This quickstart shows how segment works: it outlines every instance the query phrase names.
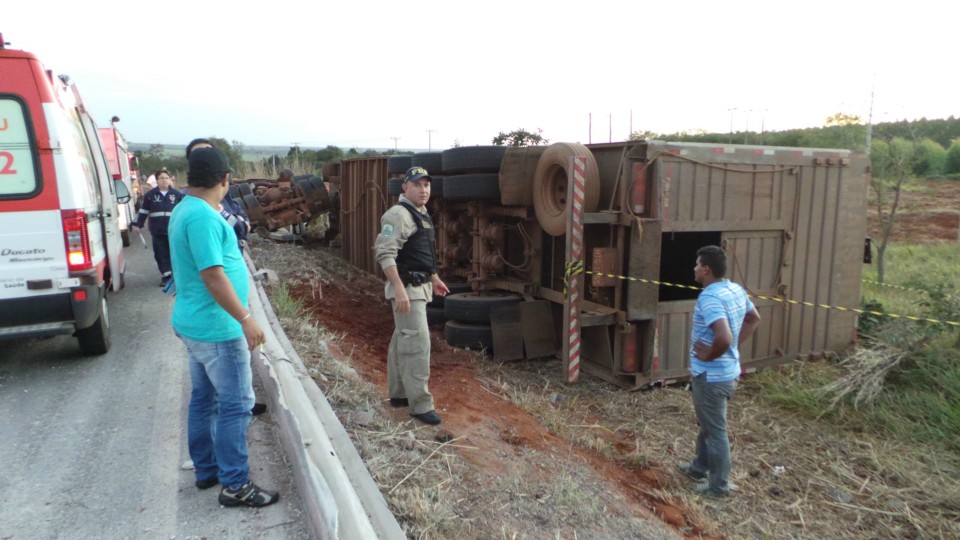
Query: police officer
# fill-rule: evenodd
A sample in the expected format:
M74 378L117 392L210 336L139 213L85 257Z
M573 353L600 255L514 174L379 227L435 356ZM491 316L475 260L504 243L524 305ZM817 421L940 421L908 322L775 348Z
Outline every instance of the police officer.
M409 406L413 417L427 424L436 425L441 423L441 418L436 414L432 395L428 389L430 353L431 347L425 307L434 294L444 296L450 291L438 275L434 227L425 207L430 197L431 179L426 169L412 166L405 174L398 203L386 211L381 219L382 228L375 242L376 257L386 277L385 297L392 301L395 329L389 347L387 363L388 373L388 392L391 406L398 407Z
M149 219L149 228L152 238L152 244L155 258L162 278L160 283L162 287L171 279L172 273L170 254L170 248L167 229L170 217L175 206L182 200L183 195L172 186L172 177L166 168L162 168L154 174L157 180L157 186L144 193L135 228L142 228L145 222Z

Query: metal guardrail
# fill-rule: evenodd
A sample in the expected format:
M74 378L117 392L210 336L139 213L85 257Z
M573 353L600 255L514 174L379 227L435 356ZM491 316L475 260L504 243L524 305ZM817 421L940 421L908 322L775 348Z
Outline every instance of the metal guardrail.
M405 535L345 430L320 389L309 375L302 361L285 334L270 304L262 283L254 277L258 272L248 254L244 254L256 293L249 296L250 310L267 336L262 353L256 350L253 361L267 393L273 415L277 422L284 447L292 466L296 485L303 501L314 536L321 539L404 539Z

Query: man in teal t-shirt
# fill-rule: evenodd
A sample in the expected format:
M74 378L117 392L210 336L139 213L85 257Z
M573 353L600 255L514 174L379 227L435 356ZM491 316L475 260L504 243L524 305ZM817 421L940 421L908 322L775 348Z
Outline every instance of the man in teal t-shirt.
M195 467L196 487L205 489L221 484L219 503L225 506L266 506L279 500L278 492L262 489L250 481L246 435L254 402L250 351L264 341L264 334L247 308L248 274L233 231L216 209L228 191L231 170L225 154L214 148L201 148L190 154L188 178L191 193L175 208L168 227L173 271L177 289L172 318L174 330L187 347L192 388L188 419L188 448Z

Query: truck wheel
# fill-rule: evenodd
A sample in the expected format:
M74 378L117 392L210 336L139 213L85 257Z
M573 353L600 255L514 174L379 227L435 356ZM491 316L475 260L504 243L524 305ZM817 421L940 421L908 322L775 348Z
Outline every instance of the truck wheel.
M454 294L448 295L444 301L444 310L448 319L464 323L490 324L490 308L497 306L508 305L521 302L523 298L515 293L504 291L483 291Z
M490 325L469 324L450 320L446 322L444 329L445 339L449 345L456 347L480 350L492 351L493 346L492 331Z
M236 185L230 185L229 189L228 190L228 196L232 199L237 199L241 198L241 194L238 186Z
M256 225L265 225L265 214L256 196L252 195L243 195L243 205L246 209L246 212L252 223Z
M571 206L567 200L567 186L572 175L570 157L586 157L586 166L584 188L584 212L594 212L598 208L600 188L599 173L596 161L589 149L578 143L555 143L547 148L538 161L534 176L533 191L533 203L537 219L543 230L553 236L560 236L565 233L567 216Z
M127 230L122 230L121 232L122 246L126 247L130 246L130 240L129 231Z
M417 166L425 168L430 174L441 174L444 172L442 168L442 152L438 151L433 151L431 152L423 152L412 155L410 159L410 167ZM401 172L407 172L405 170Z
M315 191L320 202L322 210L330 209L330 196L326 185L321 177L317 176L312 176L309 180Z
M500 196L499 181L499 175L494 173L486 173L482 174L469 174L449 176L445 176L443 182L443 200L457 201L472 200L499 200Z
M403 178L389 178L387 181L387 194L391 196L397 196L403 193L402 184Z
M472 285L468 282L454 282L452 283L444 281L450 291L447 296L449 296L460 293L468 293L472 291ZM442 308L445 304L445 296L433 295L433 300L427 304L430 307L435 307Z
M428 326L434 326L442 324L447 321L444 311L443 307L436 307L428 305L426 309L427 318Z
M404 174L411 166L411 155L394 155L388 157L387 166L387 170L388 174Z
M236 184L236 185L242 198L249 195L253 197L253 189L251 184L246 182Z
M442 169L445 174L484 173L495 173L499 172L501 162L507 150L507 146L474 146L470 147L459 147L447 149L442 152Z
M443 188L444 176L432 176L431 189L431 199L443 199Z
M101 300L98 317L92 326L84 329L77 329L77 335L81 353L86 356L102 355L108 352L110 348L109 323L108 312L105 295Z

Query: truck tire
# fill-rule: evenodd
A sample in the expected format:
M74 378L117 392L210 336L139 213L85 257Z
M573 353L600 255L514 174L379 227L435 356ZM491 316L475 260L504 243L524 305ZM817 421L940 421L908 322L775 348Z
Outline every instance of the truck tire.
M507 150L507 146L475 146L471 147L457 147L442 151L442 169L445 174L486 173L495 173L499 172L501 162Z
M308 181L313 187L316 194L316 199L320 201L321 208L325 210L330 208L330 196L325 183L321 177L317 176L311 176Z
M443 309L444 308L440 307L431 306L428 304L426 311L428 326L436 326L448 322Z
M445 282L449 290L448 296L461 293L468 293L472 291L472 285L468 282L455 282L453 283ZM433 300L427 304L430 307L437 307L442 308L445 304L445 296L433 295Z
M241 193L241 198L249 195L252 196L253 194L253 189L251 184L246 182L236 184L240 195Z
M466 293L452 294L447 296L444 301L444 310L448 319L459 322L477 324L490 324L490 308L497 306L508 305L521 302L523 298L515 293L504 291L492 291L472 292Z
M432 180L431 185L431 199L443 199L443 188L444 176L431 176Z
M415 154L411 156L410 165L411 167L416 166L423 167L431 174L441 174L444 172L442 166L442 152L438 151L433 152L423 152Z
M454 321L447 321L444 328L444 336L448 344L454 347L466 348L474 350L481 350L492 351L493 347L492 331L490 325L482 325L470 324Z
M242 194L240 192L238 185L230 185L228 192L228 196L232 199L240 199Z
M391 196L398 196L403 193L402 184L403 178L389 178L387 181L387 194Z
M484 173L482 174L470 174L445 176L443 183L443 200L454 201L485 200L500 200L499 174L491 173Z
M121 234L122 244L123 247L127 247L130 246L130 241L129 230L122 230L120 234Z
M584 183L584 212L595 212L598 206L600 189L599 174L596 161L589 149L578 143L555 143L547 148L538 161L534 176L533 191L533 203L537 219L543 230L553 236L560 236L565 233L567 216L570 209L567 199L567 186L572 174L570 170L570 157L586 157L586 167Z
M98 317L92 326L82 329L77 329L76 334L81 352L85 356L92 356L106 354L109 350L111 345L109 331L109 321L105 295L101 299Z
M253 224L266 226L265 219L265 214L256 196L252 195L244 195L242 200L248 216Z
M411 155L394 155L388 157L387 164L387 170L388 174L396 174L403 175L411 166Z

